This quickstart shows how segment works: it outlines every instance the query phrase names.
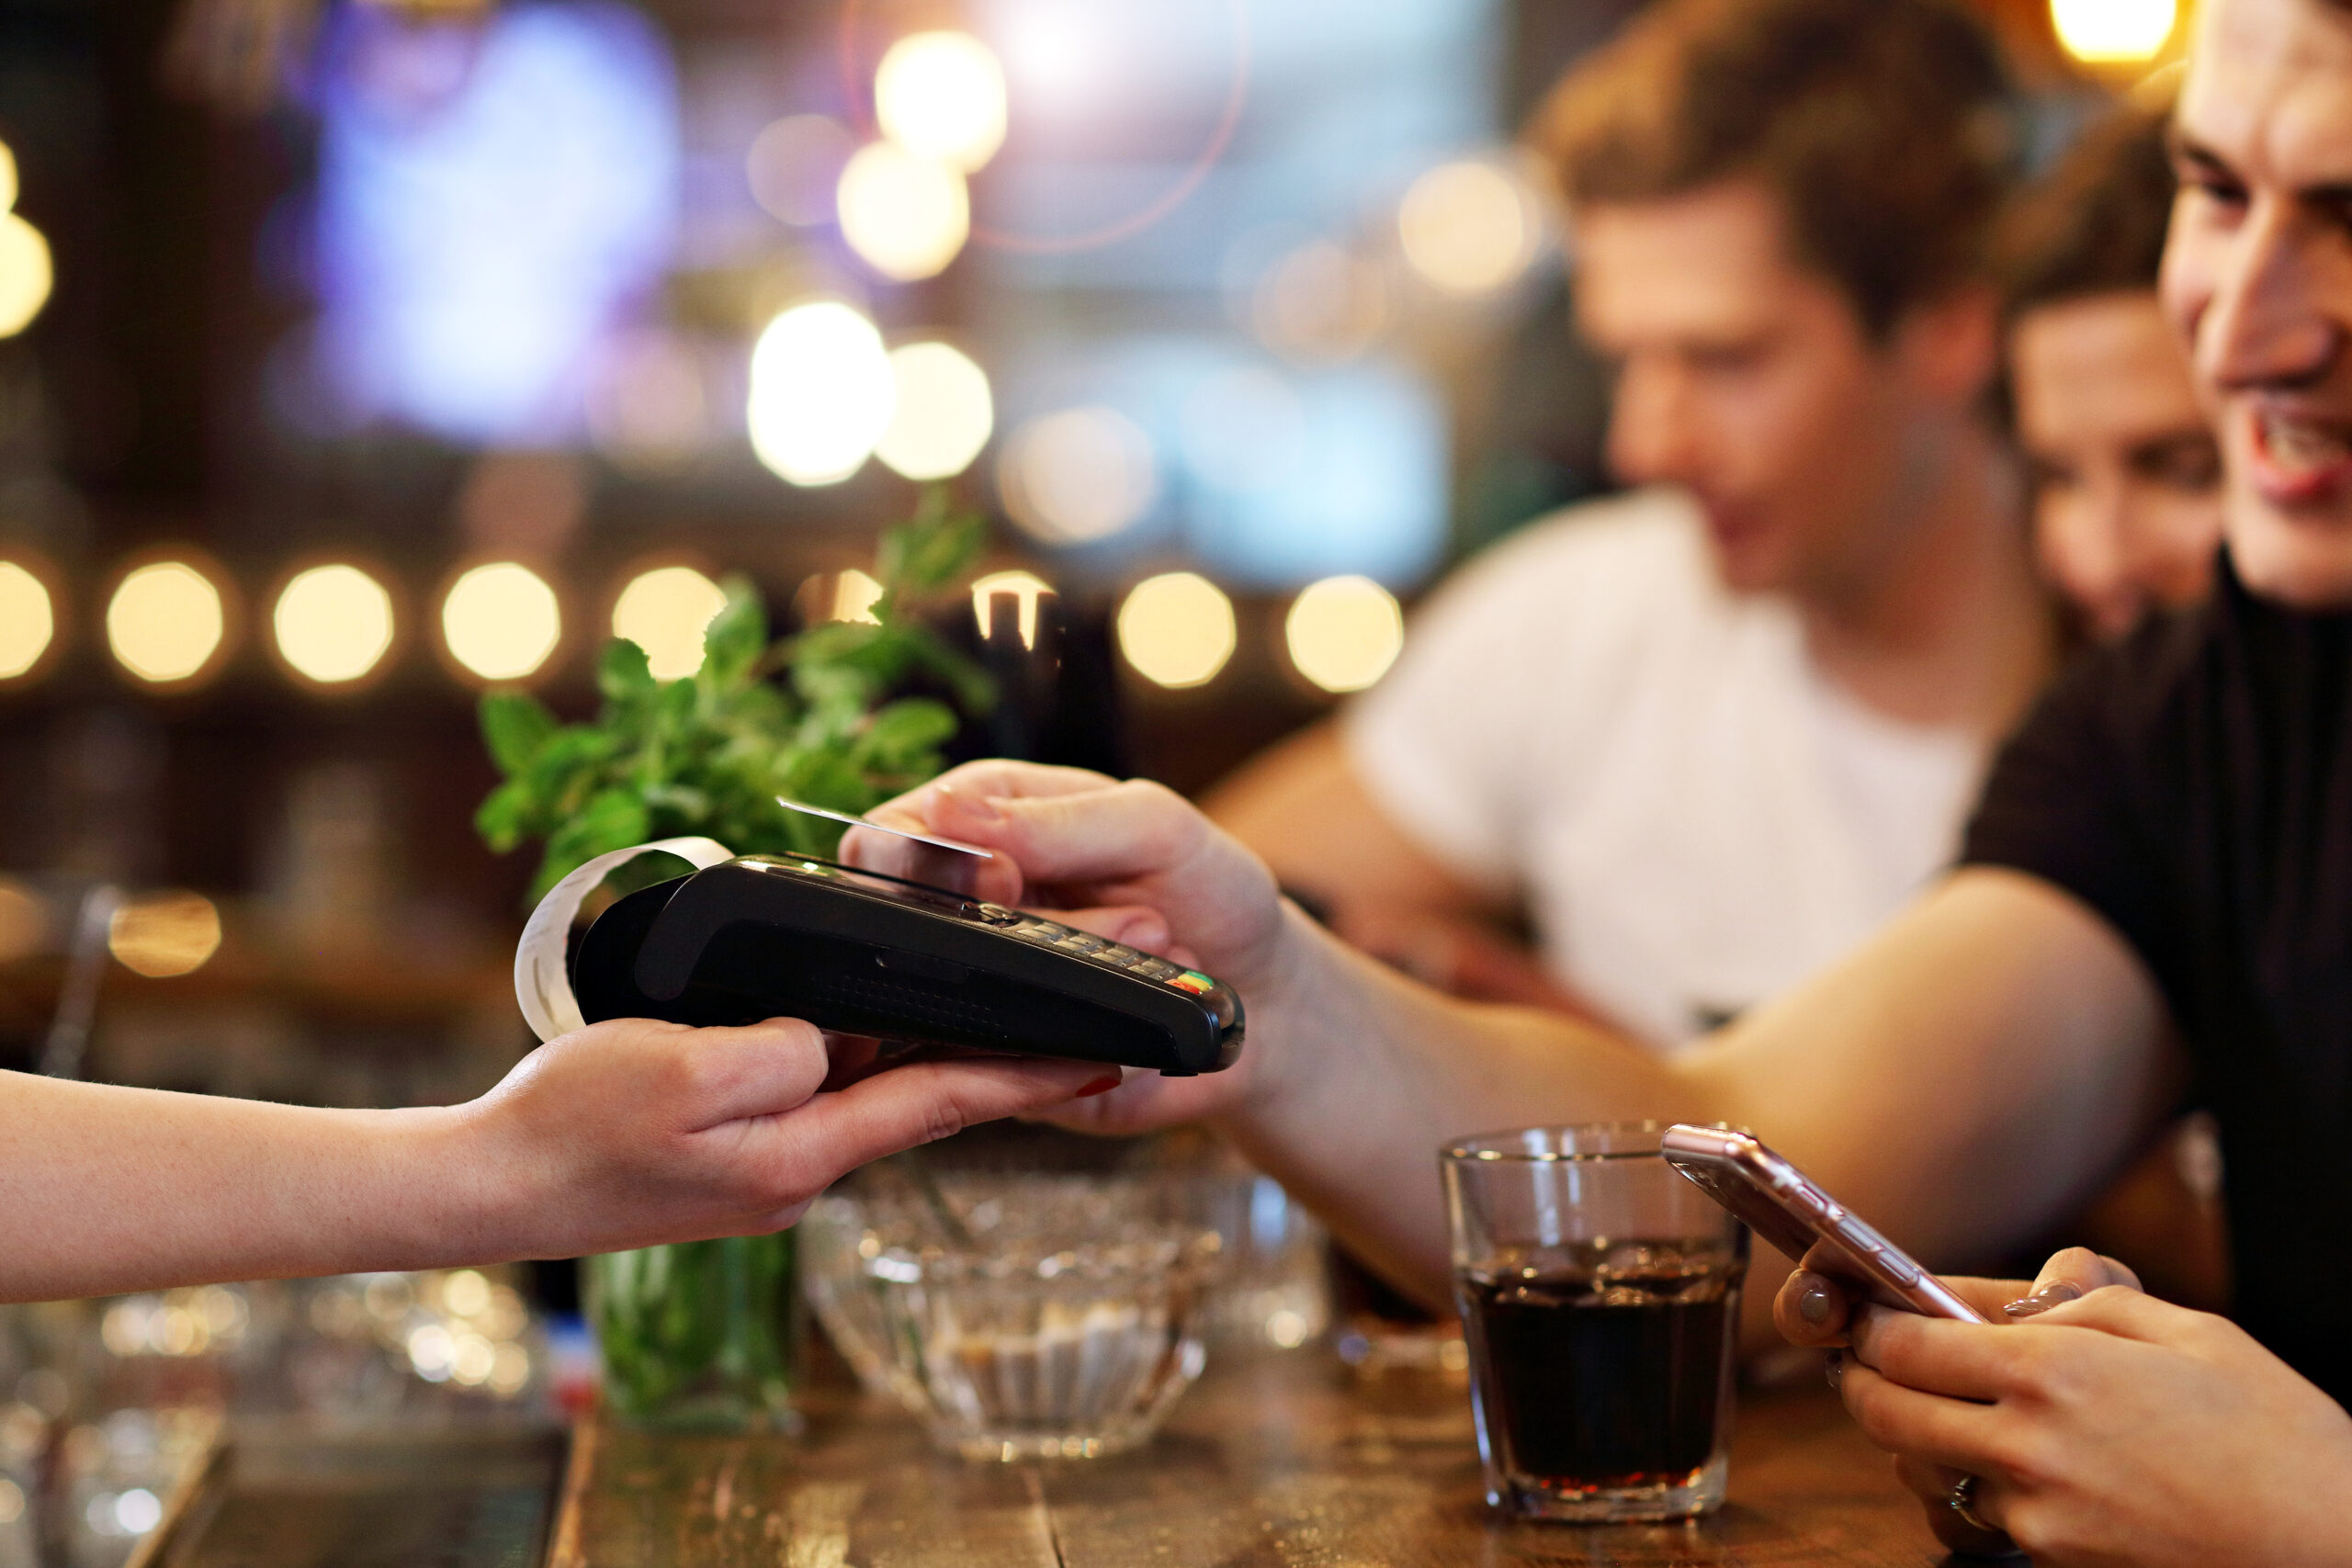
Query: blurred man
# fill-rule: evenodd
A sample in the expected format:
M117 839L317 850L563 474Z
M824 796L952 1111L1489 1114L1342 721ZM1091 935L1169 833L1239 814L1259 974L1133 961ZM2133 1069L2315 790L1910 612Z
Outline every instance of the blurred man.
M2000 443L1981 412L1996 351L1997 306L1983 272L1986 233L2003 186L2005 80L1992 44L1962 12L1933 0L1667 0L1566 79L1532 130L1571 203L1582 333L1620 368L1609 450L1619 477L1647 489L1538 523L1471 565L1417 619L1402 665L1344 716L1249 768L1209 808L1354 939L1457 993L1580 1009L1658 1047L1685 1043L1821 966L1862 939L1949 862L1989 743L2009 727L2045 673L2052 640ZM1540 970L1486 931L1521 904L1532 913L1544 960Z
M2008 381L2017 436L2030 465L2038 559L2094 637L2109 640L2129 633L2150 608L2177 608L2201 602L2210 588L2222 527L2220 458L2179 344L2162 314L2155 282L2175 189L2161 116L2129 110L2094 130L2051 177L2018 203L2003 225L1997 248L2007 305Z

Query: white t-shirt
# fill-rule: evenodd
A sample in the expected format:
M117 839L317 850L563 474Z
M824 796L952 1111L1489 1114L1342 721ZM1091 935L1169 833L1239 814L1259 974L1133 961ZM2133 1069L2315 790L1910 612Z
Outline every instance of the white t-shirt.
M1900 722L1867 707L1814 667L1795 610L1775 597L1731 594L1714 574L1701 517L1680 494L1657 490L1587 504L1531 525L1463 569L1416 617L1399 664L1345 715L1346 749L1365 788L1406 834L1473 885L1527 899L1551 968L1623 1026L1662 1046L1682 1043L1809 975L1867 936L1951 859L1986 756L1973 735Z

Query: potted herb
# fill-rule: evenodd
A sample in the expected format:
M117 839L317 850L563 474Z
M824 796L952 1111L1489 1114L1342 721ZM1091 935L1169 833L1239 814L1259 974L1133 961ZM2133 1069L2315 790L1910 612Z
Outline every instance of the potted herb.
M910 523L886 532L877 553L875 622L829 623L772 644L760 599L746 581L729 579L725 606L707 627L704 664L684 679L657 681L637 644L615 638L598 659L599 713L593 722L565 726L537 699L514 691L485 694L480 716L488 748L505 778L478 810L477 829L501 853L531 838L545 842L533 897L597 853L680 834L712 837L739 853L832 853L841 828L778 807L778 795L857 814L936 774L959 721L954 707L932 696L894 694L921 680L976 715L994 702L989 678L911 616L911 605L965 574L983 540L982 519L955 513L934 490ZM802 1332L792 1232L645 1248L586 1260L587 1298L605 1357L607 1402L620 1416L647 1424L728 1428L791 1427Z

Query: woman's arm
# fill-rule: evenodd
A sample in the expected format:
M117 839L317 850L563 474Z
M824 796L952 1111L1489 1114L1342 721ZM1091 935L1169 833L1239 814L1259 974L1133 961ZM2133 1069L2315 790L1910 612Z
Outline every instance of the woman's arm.
M488 1094L464 1106L396 1111L336 1111L96 1085L0 1073L0 1301L55 1299L191 1283L567 1256L785 1227L833 1179L865 1162L982 1121L1046 1108L1106 1082L1100 1066L1045 1060L957 1061L897 1068L835 1093L816 1093L828 1067L821 1037L807 1023L780 1020L745 1028L696 1030L649 1021L608 1021L537 1048Z

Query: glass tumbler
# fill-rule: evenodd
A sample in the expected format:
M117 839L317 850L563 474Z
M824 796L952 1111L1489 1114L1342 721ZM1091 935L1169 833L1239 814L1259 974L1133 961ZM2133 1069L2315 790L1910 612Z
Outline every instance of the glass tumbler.
M1658 1150L1664 1124L1639 1122L1524 1129L1464 1139L1442 1151L1455 1292L1469 1352L1474 1407L1489 1503L1529 1517L1570 1521L1658 1520L1690 1517L1717 1507L1725 1491L1740 1291L1749 1251L1746 1227L1665 1162Z

